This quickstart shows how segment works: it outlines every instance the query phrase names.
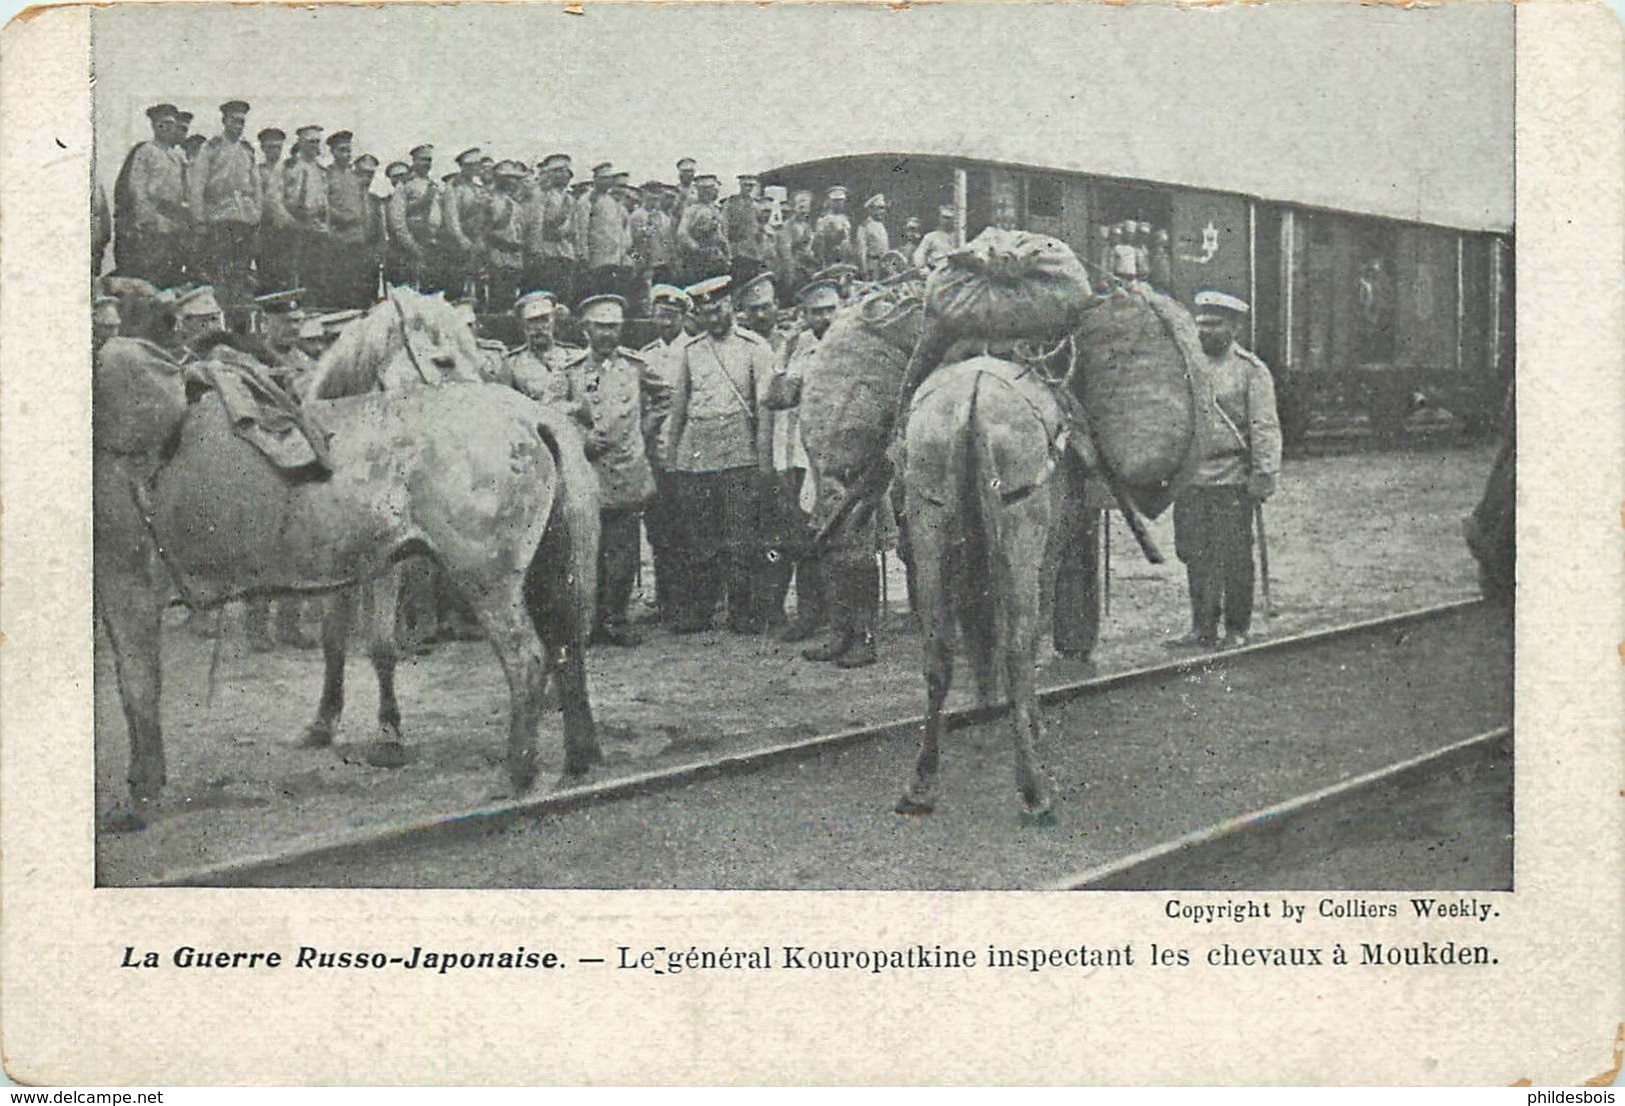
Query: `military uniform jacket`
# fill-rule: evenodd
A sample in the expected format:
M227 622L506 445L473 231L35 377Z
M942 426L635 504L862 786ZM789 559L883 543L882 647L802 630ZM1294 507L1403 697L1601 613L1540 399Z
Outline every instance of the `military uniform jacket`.
M444 191L442 228L448 245L452 247L471 263L480 264L485 235L487 211L483 186L466 177L459 177Z
M529 257L559 260L573 260L576 255L575 246L571 232L571 220L574 204L566 188L536 188L525 203L525 252Z
M587 216L583 224L585 236L578 244L578 253L589 269L624 265L628 249L627 213L622 203L606 190L602 194L587 192Z
M655 248L654 239L655 232L654 215L649 209L641 207L631 212L628 221L629 256L628 265L641 272L652 268Z
M231 222L257 226L261 217L262 187L257 156L252 146L246 141L227 142L223 136L215 136L204 143L188 170L188 199L193 219L201 225Z
M524 206L519 198L494 190L488 196L486 202L486 237L487 255L490 265L499 269L517 270L523 267L525 235Z
M813 250L813 227L810 220L792 216L783 223L776 233L776 270L790 292L796 292L815 270L816 260Z
M714 270L713 275L719 274L727 268L731 258L728 241L724 236L720 213L711 205L696 201L687 205L684 209L677 236L680 261L689 268L707 266Z
M582 350L566 366L563 374L572 392L579 395L591 414L586 451L599 478L603 510L639 509L655 494L655 484L646 446L656 436L670 396L666 382L637 354L621 347L600 361L590 350Z
M508 353L504 363L509 385L541 404L555 408L574 419L585 429L591 430L592 415L579 387L573 388L565 369L577 360L583 351L579 348L554 344L538 355L528 344Z
M916 249L911 260L916 268L930 269L956 249L954 235L940 230L933 230L925 235Z
M755 248L758 235L758 229L754 200L743 194L736 194L723 201L722 214L725 231L732 255L736 257L757 257Z
M286 182L289 162L279 160L275 165L263 162L258 166L261 188L261 211L262 223L280 229L290 227L293 222L286 205Z
M412 176L397 187L388 200L386 212L389 236L397 251L418 258L433 246L435 237L434 212L438 197L438 186L428 178Z
M285 178L285 198L288 211L298 225L308 230L325 231L329 228L328 179L326 171L313 160L298 159L290 167Z
M677 263L676 221L668 211L657 209L649 213L651 228L651 250L649 261L651 267L671 267Z
M340 166L335 164L327 168L330 226L335 237L341 241L360 244L367 241L367 188L350 165Z
M781 472L810 467L800 430L799 419L800 394L808 372L813 367L820 340L810 329L802 329L786 340L775 368L773 383L766 390L765 403L773 410L772 453L774 470Z
M773 369L773 352L767 341L738 327L720 341L705 333L680 341L672 360L671 402L666 431L667 454L665 467L670 471L700 473L756 466L771 450L771 420L761 405L761 397Z
M858 228L856 236L857 264L862 274L867 277L879 277L879 259L890 250L888 231L883 223L874 219L866 219Z
M178 148L161 146L156 140L139 144L132 153L129 168L128 187L134 210L135 225L143 231L165 233L181 229L187 220L184 159Z
M852 228L848 215L830 212L819 217L815 226L814 239L814 252L820 268L849 261L852 247Z
M1215 405L1207 432L1207 449L1193 477L1193 484L1213 486L1246 484L1249 474L1273 475L1279 472L1281 457L1281 434L1271 374L1260 358L1234 343L1231 348L1218 358L1204 355L1204 368L1212 385Z

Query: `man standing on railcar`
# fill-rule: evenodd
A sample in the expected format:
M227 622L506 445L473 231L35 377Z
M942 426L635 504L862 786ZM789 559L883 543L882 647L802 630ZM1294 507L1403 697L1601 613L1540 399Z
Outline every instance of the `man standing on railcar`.
M295 282L303 286L319 304L327 288L331 286L326 244L329 229L328 176L317 160L322 134L322 127L309 125L296 130L295 160L284 176L286 209L295 226Z
M435 263L435 243L434 210L438 200L438 186L431 176L434 146L421 143L409 151L411 162L409 175L399 183L389 198L386 210L390 247L388 274L392 283L409 284L427 293L439 289L439 268Z
M1211 383L1215 401L1206 437L1208 449L1190 485L1179 495L1174 508L1176 553L1187 569L1192 615L1191 633L1169 644L1214 647L1220 643L1220 617L1230 647L1247 645L1253 608L1253 521L1256 505L1273 495L1281 461L1281 435L1272 379L1268 368L1256 355L1236 344L1235 335L1250 309L1246 301L1218 291L1201 291L1195 296L1196 322L1205 357L1201 366Z
M204 276L218 291L228 311L245 308L253 292L252 262L262 211L262 184L257 156L253 146L242 137L250 106L242 100L221 103L222 133L204 142L187 175L188 205L201 238Z

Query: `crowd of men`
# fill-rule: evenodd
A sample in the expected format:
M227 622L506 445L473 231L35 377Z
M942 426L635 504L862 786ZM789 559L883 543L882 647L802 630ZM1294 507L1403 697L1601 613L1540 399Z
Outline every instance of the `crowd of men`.
M756 635L786 622L786 598L794 580L797 616L780 631L786 642L828 635L803 655L851 668L874 664L879 591L874 553L895 538L888 527L873 528L864 546L821 555L811 540L809 466L798 428L799 387L836 310L870 282L937 265L959 245L956 209L943 206L931 232L910 218L896 249L888 238L885 197L872 195L855 227L841 186L828 189L816 219L811 192L794 192L782 221L747 174L737 194L719 203L717 178L682 158L676 184L633 184L606 162L575 186L570 156L550 153L531 166L468 149L457 155L458 173L433 179L434 149L424 144L384 169L393 189L385 200L372 193L377 158L353 157L354 135L301 126L289 159L280 128L261 129L258 154L244 137L250 106L229 100L216 137L188 135L190 116L165 103L147 110L154 138L133 147L120 170L111 216L93 192L93 274L111 237L118 274L181 292L177 306L180 343L218 328L257 296L265 328L259 354L294 390L333 330L301 315L296 298L353 312L377 301L382 285L408 285L462 302L468 326L479 326L471 301L518 316L525 342L511 350L483 341L484 373L579 421L603 494L598 643L637 645L628 610L645 530L653 553L657 616L678 634L709 629L719 611L734 632ZM1221 615L1230 640L1245 641L1252 614L1252 504L1272 494L1281 447L1269 372L1233 339L1249 307L1233 297L1204 292L1195 305L1217 397L1216 451L1175 513L1179 557L1188 565L1193 615L1189 644L1216 645ZM1121 278L1166 286L1172 260L1166 233L1128 221L1098 228L1092 264ZM1098 596L1075 605L1079 625L1055 634L1058 649L1086 657L1098 631ZM629 311L649 312L657 337L636 352L621 345ZM286 604L277 636L305 646L296 604ZM269 647L266 606L250 608L249 630L256 647ZM585 346L563 344L559 322L577 325ZM1014 211L999 204L994 223L1014 228ZM433 619L457 621L443 601ZM1086 578L1094 576L1092 530Z

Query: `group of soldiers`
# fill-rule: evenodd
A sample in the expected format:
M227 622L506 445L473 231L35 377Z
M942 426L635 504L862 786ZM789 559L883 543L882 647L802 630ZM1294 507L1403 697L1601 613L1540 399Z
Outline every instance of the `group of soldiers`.
M618 294L641 313L655 284L685 286L724 272L740 284L761 272L773 272L784 305L814 274L835 264L852 264L862 278L876 279L933 263L957 244L953 207L941 209L939 226L926 233L917 218L907 219L895 248L887 232L885 196L869 196L855 217L845 187L829 187L815 215L813 192L795 191L782 213L753 173L738 176L738 192L720 200L720 180L686 156L676 163L676 182L634 182L611 163L596 164L580 182L569 154L550 153L529 164L468 148L455 155L456 171L436 177L434 146L423 144L382 168L388 191L377 181L380 159L357 150L352 131L297 127L289 154L287 132L275 126L257 131L258 150L247 138L248 102L221 103L219 135L191 134L192 115L164 102L146 110L153 136L130 149L118 175L111 212L97 185L92 198L94 269L111 238L117 273L146 279L160 288L209 283L228 312L244 308L255 293L302 286L312 301L331 308L359 308L375 302L382 286L404 286L475 300L484 312L507 311L525 289L547 288L570 306L593 294Z

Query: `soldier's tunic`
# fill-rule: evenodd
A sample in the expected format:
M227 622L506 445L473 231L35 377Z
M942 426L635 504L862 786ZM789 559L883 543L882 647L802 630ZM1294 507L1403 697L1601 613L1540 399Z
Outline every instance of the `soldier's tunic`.
M652 285L653 259L655 251L655 212L646 207L640 206L629 214L627 226L629 247L628 311L642 315L649 300L649 292Z
M800 431L799 406L802 387L815 362L820 340L812 330L804 328L785 338L774 373L765 390L765 406L771 410L772 423L770 445L776 487L770 504L764 508L763 542L779 556L767 558L770 566L776 566L776 577L770 568L770 582L776 597L768 600L768 607L781 609L792 578L796 581L798 623L810 630L824 621L826 600L823 566L812 541L811 488L806 486L809 463Z
M262 213L262 184L256 152L246 140L227 141L224 136L215 136L203 144L188 170L188 203L196 226L202 235L203 275L213 286L225 309L245 304L253 293L252 265L256 236Z
M1209 447L1189 486L1180 493L1174 508L1176 554L1186 564L1195 633L1206 641L1217 639L1220 614L1230 635L1243 635L1249 632L1253 601L1252 500L1248 486L1255 477L1273 481L1281 462L1281 436L1272 378L1263 361L1235 344L1218 358L1203 354L1203 367L1212 383L1215 405L1206 439Z
M646 445L656 485L655 494L644 510L644 523L653 556L656 602L664 621L673 618L675 609L673 592L681 546L680 514L671 478L663 464L668 451L665 420ZM668 397L675 371L674 354L687 337L680 333L671 343L657 338L637 351L651 373L661 381Z
M813 249L813 227L809 218L792 215L777 229L775 246L776 258L775 271L782 285L781 302L791 302L795 294L816 271L816 259Z
M526 229L524 206L520 198L495 189L487 197L485 249L488 275L487 310L494 312L511 310L519 293L524 271Z
M957 248L954 234L939 229L927 233L922 239L911 260L916 268L931 269Z
M484 187L473 178L465 174L455 179L443 193L442 241L446 251L448 277L447 292L454 296L463 295L485 264L484 249L487 213Z
M327 245L329 221L327 172L314 160L301 157L295 160L288 170L285 180L285 198L287 210L294 222L298 241L295 282L308 289L312 298L319 300L320 290L332 286Z
M328 242L330 258L326 271L330 283L319 293L319 300L327 305L345 308L367 307L374 301L375 271L367 250L367 224L368 212L366 187L351 165L333 164L326 171L331 235Z
M296 251L295 225L286 205L286 184L290 162L280 159L275 163L260 161L259 172L261 188L261 217L256 240L255 262L258 288L263 292L273 292L291 287L294 283Z
M589 431L592 424L591 410L585 401L582 389L566 372L567 367L575 363L583 351L579 348L554 343L540 353L528 344L510 352L505 361L510 386L540 403L558 409Z
M627 292L628 216L623 204L608 191L587 193L588 209L582 253L586 267L585 283L581 291L584 296L608 293L624 296Z
M426 293L441 290L440 267L435 264L437 218L435 214L439 199L439 186L427 177L414 175L406 179L389 198L386 213L390 244L386 275L391 284L409 284Z
M649 211L650 233L650 284L669 283L677 276L677 258L676 221L669 212L659 208Z
M684 284L691 284L729 272L731 261L728 242L724 234L721 216L714 206L696 200L684 208L677 235L679 262Z
M121 273L146 279L161 289L173 287L181 283L185 258L185 237L188 227L186 201L184 156L177 147L166 147L155 141L141 143L133 149L127 164L126 188L115 192L127 191L132 233L116 261Z
M817 263L820 268L851 261L852 246L852 226L849 218L845 213L827 212L817 219L814 234L814 252Z
M565 187L543 187L535 190L526 202L525 235L525 291L544 290L552 292L563 302L574 302L577 283L575 243L571 231L571 218L575 204Z
M862 276L867 279L877 279L882 275L880 271L880 260L890 249L888 232L883 222L877 219L865 219L860 225L856 234L857 265Z
M681 343L674 358L665 468L672 474L682 527L682 566L679 570L680 623L693 628L707 620L720 594L726 593L731 625L746 629L758 618L754 596L757 538L755 533L758 466L768 453L760 436L771 424L760 407L760 394L773 370L773 353L767 341L738 327L720 340L705 332Z
M591 429L587 437L587 455L598 477L601 497L601 529L598 592L599 623L611 629L624 625L640 554L640 512L655 492L655 482L646 447L663 419L669 397L668 384L637 354L622 347L603 357L585 349L564 367L564 375L588 406Z

